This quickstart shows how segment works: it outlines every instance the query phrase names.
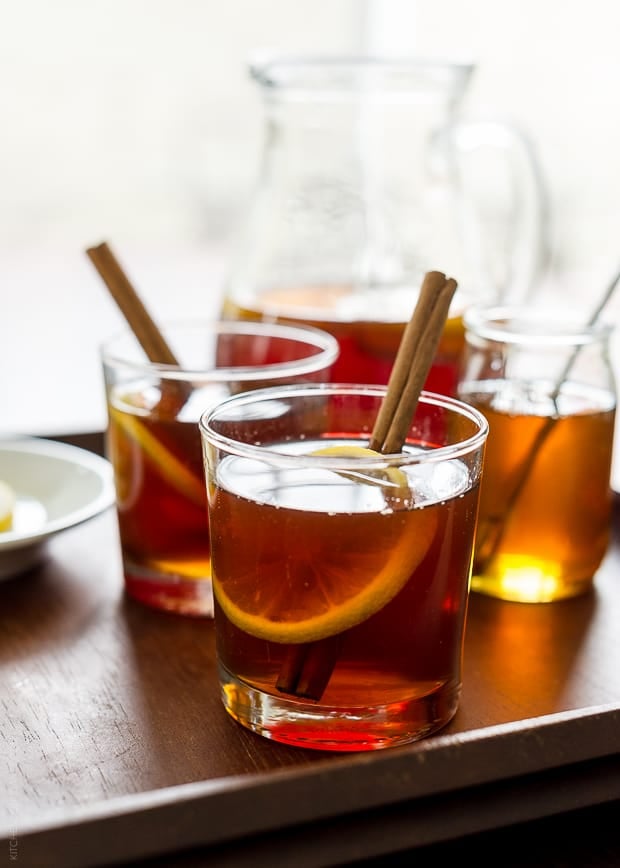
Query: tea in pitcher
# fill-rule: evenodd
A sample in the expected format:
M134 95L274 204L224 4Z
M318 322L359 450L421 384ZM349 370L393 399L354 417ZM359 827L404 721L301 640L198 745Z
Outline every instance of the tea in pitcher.
M238 241L224 285L223 317L272 321L296 321L312 324L338 337L341 355L331 375L335 382L386 384L404 328L414 308L426 272L436 270L458 276L459 285L437 356L426 383L427 389L454 396L464 343L462 313L471 303L526 293L537 278L547 245L541 173L523 136L503 123L462 122L459 106L473 72L472 65L411 57L376 59L351 56L271 57L253 63L249 71L263 101L264 133L259 176L244 213ZM479 171L492 154L495 166L505 169L506 184L490 184ZM478 171L469 176L474 157Z
M253 307L245 307L235 303L230 296L224 301L223 316L227 318L273 322L302 322L329 332L339 341L339 356L332 368L331 378L334 382L353 383L387 384L397 351L408 319L416 298L416 291L399 292L393 297L398 299L399 318L388 320L385 311L374 319L367 314L378 304L370 293L365 304L360 304L361 298L358 292L354 296L359 313L351 314L350 292L342 288L323 287L294 290L267 290L257 296ZM425 385L425 389L447 395L455 396L464 345L464 327L461 313L457 309L448 319ZM388 292L381 296L384 305L389 309Z

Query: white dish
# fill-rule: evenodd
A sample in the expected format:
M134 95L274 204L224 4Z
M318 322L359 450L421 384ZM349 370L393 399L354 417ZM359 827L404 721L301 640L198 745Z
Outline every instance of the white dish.
M11 530L0 532L0 580L21 573L34 566L43 558L47 541L55 534L84 522L100 513L112 505L115 499L112 469L108 461L84 449L58 442L34 437L15 439L0 439L0 479L6 482L15 492L16 500Z

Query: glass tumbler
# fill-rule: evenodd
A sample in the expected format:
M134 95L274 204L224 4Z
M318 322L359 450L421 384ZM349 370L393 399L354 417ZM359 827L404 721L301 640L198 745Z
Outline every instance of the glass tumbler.
M507 600L534 603L550 602L584 593L593 587L593 579L609 544L612 507L611 470L616 400L614 375L609 356L610 325L602 324L584 327L568 312L510 307L472 307L465 316L467 346L458 396L485 413L489 427L472 582L472 590Z
M461 691L461 664L480 479L487 424L482 414L453 399L423 392L401 454L383 455L368 449L371 430L386 390L383 386L325 384L266 389L228 399L205 413L201 420L211 531L216 643L222 700L229 715L246 727L276 741L317 749L347 751L379 749L420 739L446 725L456 713Z
M107 452L114 469L118 520L127 595L151 606L182 614L211 616L213 612L210 545L206 511L206 494L198 420L204 410L224 398L244 390L272 384L326 380L339 349L332 336L312 328L269 324L209 322L165 325L162 331L180 366L155 364L147 360L133 333L127 331L105 343L102 352L108 411Z

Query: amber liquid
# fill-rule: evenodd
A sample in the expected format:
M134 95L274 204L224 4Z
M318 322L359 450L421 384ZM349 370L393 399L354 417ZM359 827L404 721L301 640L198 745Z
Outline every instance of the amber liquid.
M218 527L212 538L216 637L224 702L230 714L248 727L286 743L340 750L370 749L421 737L446 724L456 711L460 690L461 658L479 488L470 486L466 469L460 464L452 496L442 495L423 508L387 506L383 497L367 503L364 483L341 478L339 487L316 478L263 475L241 458L225 459L209 496L212 527ZM272 615L277 618L281 604L283 616L290 597L286 589L310 586L336 574L345 584L351 574L368 569L366 564L387 561L398 548L398 557L406 560L420 533L428 532L429 520L434 531L425 555L393 599L362 622L343 631L331 652L333 667L325 689L317 702L283 696L276 683L293 647L252 636L229 621L218 602L218 575L234 584L235 578L255 574L257 598L273 600ZM266 724L262 710L270 704L307 710L292 721L285 712ZM304 443L304 452L326 443Z
M239 303L231 299L225 301L223 315L229 318L283 322L301 322L329 332L339 341L340 355L332 367L331 382L382 384L387 383L406 323L410 318L416 301L408 292L405 305L399 304L401 315L394 319L381 319L387 312L380 307L388 296L378 293L371 306L377 310L377 317L369 316L367 309L362 319L355 313L347 316L347 303L352 291L340 287L310 288L295 290L272 290L262 293L254 304ZM455 315L448 318L434 361L425 384L426 389L446 395L455 396L464 344L464 328L461 315Z
M524 602L546 602L577 595L590 589L609 542L612 499L610 484L614 420L613 401L607 393L575 389L560 400L560 416L552 416L551 386L538 385L539 406L532 405L535 386L524 387L528 408L526 413L518 397L501 403L502 387L496 381L476 385L480 390L460 396L483 412L489 422L472 584L472 589L505 599Z
M186 614L212 615L212 603L210 549L201 444L197 421L199 411L185 408L186 415L179 418L177 405L161 400L159 392L153 389L128 391L125 387L122 394L112 395L107 443L108 455L114 468L117 497L117 510L127 593L148 605Z

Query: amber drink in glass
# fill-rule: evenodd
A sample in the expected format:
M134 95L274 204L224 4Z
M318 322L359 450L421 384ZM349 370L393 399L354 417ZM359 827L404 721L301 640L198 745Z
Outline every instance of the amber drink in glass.
M265 324L212 322L170 326L163 331L181 365L157 365L146 360L132 333L125 333L107 343L102 350L108 410L107 452L114 468L118 517L126 591L132 597L151 606L183 614L212 616L211 559L201 441L197 421L206 408L232 394L265 384L325 380L338 351L334 338L313 329Z
M461 691L461 660L486 423L481 414L452 399L423 393L401 454L386 456L368 450L370 433L386 388L382 386L334 385L274 388L230 399L207 412L201 420L211 527L217 654L223 702L229 714L243 725L267 737L289 744L338 751L372 750L417 740L445 726L456 713Z
M611 523L612 494L610 482L616 404L614 378L607 351L611 328L603 324L586 328L556 312L510 308L471 308L466 317L468 347L459 395L486 415L489 429L472 584L473 590L508 600L533 603L550 602L584 593L593 587L593 579L608 547Z

